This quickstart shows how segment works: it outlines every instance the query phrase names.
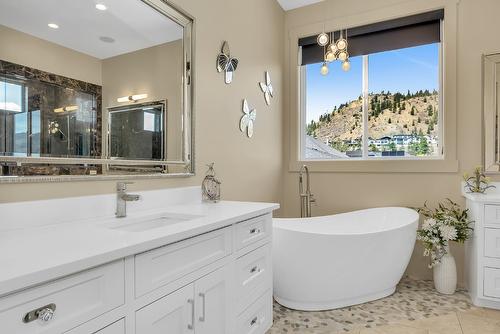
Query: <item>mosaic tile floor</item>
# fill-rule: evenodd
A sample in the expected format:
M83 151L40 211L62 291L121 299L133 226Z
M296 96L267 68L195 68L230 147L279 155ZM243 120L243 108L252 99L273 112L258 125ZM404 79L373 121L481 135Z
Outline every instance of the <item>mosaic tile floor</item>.
M408 330L408 324L416 324L426 319L432 320L437 317L452 316L458 320L464 314L483 311L484 309L477 308L472 305L465 291L461 290L450 296L442 295L435 291L431 281L421 281L404 278L398 286L396 293L389 297L364 304L335 310L319 312L306 312L290 310L276 303L274 307L274 324L267 334L297 333L325 334L338 333L385 333L381 328L389 328L399 324ZM437 332L425 330L407 333L447 333L449 332ZM500 312L494 314L498 317L499 331L493 333L500 334ZM386 333L405 333L407 332L395 329Z

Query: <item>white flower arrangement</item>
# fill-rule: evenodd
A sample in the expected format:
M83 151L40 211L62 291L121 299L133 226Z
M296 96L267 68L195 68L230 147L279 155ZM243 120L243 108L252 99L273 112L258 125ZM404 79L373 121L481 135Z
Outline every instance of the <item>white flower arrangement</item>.
M472 222L468 218L468 210L462 210L458 204L448 199L445 204L440 203L436 209L429 209L425 203L423 208L418 208L417 211L425 217L422 225L417 232L417 239L423 243L424 249L424 256L429 256L431 260L429 267L430 269L440 263L442 258L449 250L449 242L454 241L462 243L469 238L472 230L470 226Z

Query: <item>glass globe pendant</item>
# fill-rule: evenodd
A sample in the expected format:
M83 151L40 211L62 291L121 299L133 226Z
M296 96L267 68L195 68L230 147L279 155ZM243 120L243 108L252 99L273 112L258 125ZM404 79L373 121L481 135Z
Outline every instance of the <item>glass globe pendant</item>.
M346 59L347 60L342 63L342 68L345 72L349 71L351 66L349 61L350 60Z
M330 51L328 51L325 56L325 60L329 62L331 62L335 60L336 59L335 54L334 52Z
M345 51L347 49L348 43L346 39L344 39L342 30L340 33L340 38L336 41L336 45L337 49L341 51Z
M328 50L334 54L338 51L337 47L333 40L332 39L332 43L328 46Z
M327 64L325 61L321 67L320 72L320 73L325 76L329 73L329 69Z
M318 45L322 46L326 46L328 44L329 40L329 35L324 32L317 36L317 41Z
M342 61L343 62L344 62L348 59L349 55L348 55L347 51L341 51L338 55L338 59Z

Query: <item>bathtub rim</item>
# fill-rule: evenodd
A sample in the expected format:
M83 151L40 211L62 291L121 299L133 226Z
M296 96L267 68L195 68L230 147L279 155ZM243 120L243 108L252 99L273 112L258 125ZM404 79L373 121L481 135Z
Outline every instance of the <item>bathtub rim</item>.
M369 235L388 232L398 230L415 224L415 228L417 230L420 218L420 214L415 209L407 207L387 206L383 206L381 207L369 208L329 215L317 216L300 218L302 217L290 218L273 218L273 229L278 229L291 232L307 234L320 235L356 236L363 235ZM314 221L337 216L342 215L346 216L353 213L368 212L383 209L403 209L415 217L410 217L406 223L400 225L378 230L366 232L361 231L357 232L349 232L319 231L301 230L290 228L282 224L292 221L298 222L297 221L305 220L302 224L306 224L310 221Z

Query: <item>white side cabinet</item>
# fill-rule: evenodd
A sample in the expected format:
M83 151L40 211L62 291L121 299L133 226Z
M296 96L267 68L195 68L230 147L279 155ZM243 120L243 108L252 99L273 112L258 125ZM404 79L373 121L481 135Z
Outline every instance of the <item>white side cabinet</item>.
M77 273L0 298L0 320L3 326L0 332L22 334L52 334L56 333L77 334L228 334L242 333L263 334L272 326L272 279L271 250L272 218L271 213L252 218L232 225L108 263L95 268Z
M474 222L474 230L472 238L466 242L467 287L469 291L473 303L478 306L500 309L500 200L496 197L485 195L475 195L465 194L470 217Z

